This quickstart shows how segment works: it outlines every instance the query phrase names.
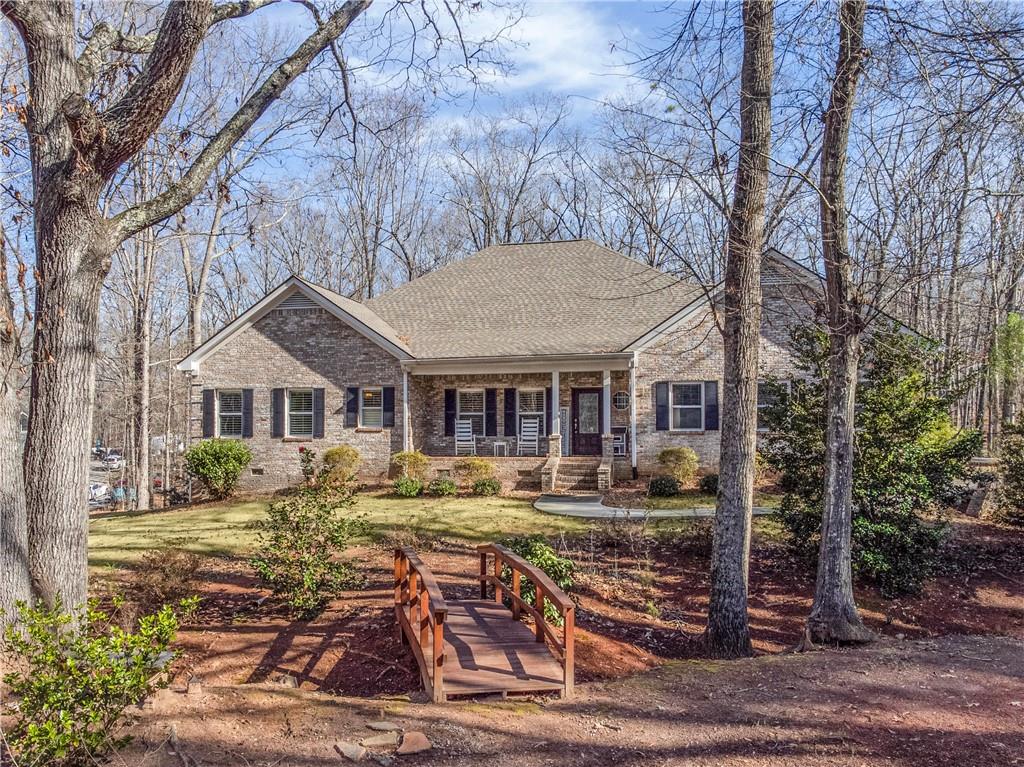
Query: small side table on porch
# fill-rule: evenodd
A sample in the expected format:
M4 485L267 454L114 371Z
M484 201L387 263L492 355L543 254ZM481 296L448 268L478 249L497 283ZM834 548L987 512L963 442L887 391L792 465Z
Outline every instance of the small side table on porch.
M507 457L511 454L510 449L510 440L498 440L493 442L493 454L496 458L500 455Z

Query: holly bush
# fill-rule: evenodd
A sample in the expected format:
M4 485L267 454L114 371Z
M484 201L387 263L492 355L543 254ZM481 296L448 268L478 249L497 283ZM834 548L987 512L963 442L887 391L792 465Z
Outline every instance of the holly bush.
M190 448L185 455L186 470L199 480L214 498L224 498L231 494L243 471L252 460L252 454L247 445L239 440L215 438L201 441Z
M562 590L568 594L573 585L573 576L575 572L575 563L569 558L561 557L541 534L506 537L498 542L504 546L539 568ZM520 581L520 594L524 601L531 605L536 605L536 588L526 577ZM561 625L562 619L558 609L549 602L545 601L545 619L550 623ZM508 567L503 567L501 579L511 588L512 574Z

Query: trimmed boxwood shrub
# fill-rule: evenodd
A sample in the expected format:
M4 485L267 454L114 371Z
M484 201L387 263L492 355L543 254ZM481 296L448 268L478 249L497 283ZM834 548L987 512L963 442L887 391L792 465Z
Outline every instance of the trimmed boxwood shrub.
M669 447L660 451L658 457L659 464L681 485L689 484L695 477L699 466L699 460L695 451L688 447Z
M717 495L719 483L719 475L716 473L711 473L701 477L699 484L700 490L704 493L711 495Z
M424 486L422 481L415 478L403 476L396 479L393 485L394 490L397 495L405 497L416 497L422 494Z
M441 477L431 481L428 487L429 494L436 496L454 496L457 492L457 486L455 482L449 478Z
M246 444L238 440L214 438L202 441L190 448L185 455L186 470L199 480L214 498L220 499L228 496L236 486L242 472L252 460L252 453Z
M500 494L501 490L501 483L497 478L491 477L476 480L471 487L474 494L484 496L491 496Z
M655 476L650 480L648 488L648 495L658 497L668 497L678 495L680 491L678 480L671 476Z
M393 454L391 460L392 464L400 470L402 477L423 481L430 462L429 457L419 451L414 450L412 451L403 451Z

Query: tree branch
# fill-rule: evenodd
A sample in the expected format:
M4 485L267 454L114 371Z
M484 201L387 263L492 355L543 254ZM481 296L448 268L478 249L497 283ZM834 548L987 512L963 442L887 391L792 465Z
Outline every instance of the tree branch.
M143 229L172 215L184 207L198 194L217 165L230 149L252 126L263 113L313 60L347 29L352 22L371 4L372 0L349 0L302 43L263 83L208 143L181 179L159 195L124 211L111 220L113 236L119 242Z

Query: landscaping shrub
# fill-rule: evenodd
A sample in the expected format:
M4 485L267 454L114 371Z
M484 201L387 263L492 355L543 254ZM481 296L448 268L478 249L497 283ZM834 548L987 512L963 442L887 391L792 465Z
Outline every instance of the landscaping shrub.
M1000 437L998 470L999 486L998 506L1000 518L1013 524L1024 525L1024 424L1004 426Z
M312 483L316 477L317 469L316 452L311 448L304 446L299 446L298 449L300 464L300 468L307 485Z
M198 569L202 560L199 555L182 547L173 545L165 548L149 550L141 556L138 566L133 571L131 579L131 588L132 600L144 610L153 610L168 604L177 603L184 599L195 595L198 590ZM181 544L187 543L182 539Z
M125 712L156 689L167 686L167 675L158 674L175 656L169 649L178 628L178 616L170 605L140 619L132 631L116 626L113 613L100 610L94 601L85 606L66 613L59 605L53 610L19 604L20 629L12 625L5 634L5 648L12 660L3 679L11 698L19 702L11 726L5 728L5 739L17 764L56 767L79 767L101 763L115 750L127 744L131 738L119 733L126 722ZM196 601L189 600L177 606L183 617L193 613ZM124 601L114 600L115 612Z
M472 491L475 495L486 496L492 496L500 494L502 487L500 482L497 478L491 477L478 479L472 483Z
M438 496L453 496L457 494L457 486L455 482L448 478L436 478L429 483L428 491L431 495Z
M309 619L318 614L332 595L359 584L361 579L352 564L338 559L351 539L366 532L366 524L361 520L340 514L354 502L351 492L338 496L331 496L311 488L271 504L267 512L267 518L256 523L259 532L256 551L250 562L258 577L278 595L283 596L293 614L300 618Z
M688 447L670 447L662 450L658 456L658 462L674 478L680 486L689 484L695 478L699 465L699 460L695 451Z
M679 484L675 477L669 476L656 476L650 479L648 490L648 495L658 497L668 497L678 495L680 491Z
M392 455L392 464L399 469L403 478L408 478L423 481L430 462L429 457L419 451L404 451L398 452Z
M339 445L325 451L322 458L323 468L321 474L321 481L326 484L333 485L342 485L348 483L356 474L361 464L361 455L357 449L348 445Z
M210 439L199 442L185 453L185 463L187 471L199 480L213 497L218 499L226 497L233 491L243 470L248 466L252 459L251 451L242 441L230 439Z
M513 536L502 539L499 543L542 570L561 589L567 593L571 590L576 566L570 558L561 557L541 534L528 535ZM524 577L520 584L520 596L530 605L536 605L536 591L533 583ZM556 625L561 625L562 620L558 609L545 600L545 620ZM511 587L511 569L504 567L502 573L501 579Z
M478 481L494 477L496 469L493 462L483 458L477 457L471 457L460 461L454 465L454 469L457 474L466 478L470 484L474 484Z
M956 484L969 476L969 460L981 444L978 431L954 429L948 412L965 385L929 374L937 354L935 344L894 330L881 330L865 340L863 379L858 387L852 525L853 567L857 573L875 582L886 597L915 591L934 569L944 532L943 522L924 519L955 495ZM779 484L785 493L779 515L794 548L813 562L818 553L823 497L825 451L827 338L819 329L806 328L795 331L792 344L804 377L793 382L792 393L778 383L778 402L763 412L770 428L763 451L766 464L780 473Z
M404 497L416 497L422 494L424 487L423 482L419 479L411 477L403 476L396 479L393 484L394 492L398 495Z
M710 473L700 478L699 485L701 492L711 495L717 495L719 483L719 475L716 473Z

